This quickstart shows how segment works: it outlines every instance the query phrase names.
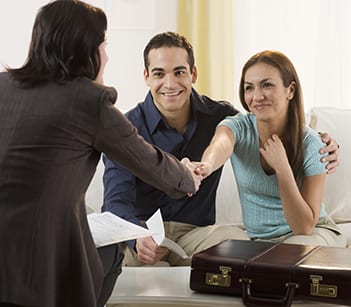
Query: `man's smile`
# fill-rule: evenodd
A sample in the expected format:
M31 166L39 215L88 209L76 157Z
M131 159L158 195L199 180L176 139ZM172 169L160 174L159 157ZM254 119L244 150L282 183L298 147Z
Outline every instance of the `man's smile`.
M182 93L184 91L171 91L165 92L165 91L164 92L160 92L162 95L167 96L176 96Z

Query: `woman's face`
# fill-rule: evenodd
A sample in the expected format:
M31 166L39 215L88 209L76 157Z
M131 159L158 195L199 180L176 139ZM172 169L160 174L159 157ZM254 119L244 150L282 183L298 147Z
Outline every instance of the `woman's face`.
M293 98L295 88L293 83L286 87L284 85L279 70L274 67L264 63L257 63L250 67L245 74L244 93L245 101L252 113L256 115L257 119L284 119L287 113L289 101Z
M108 57L106 51L106 47L107 43L105 40L104 42L100 44L99 48L100 62L100 69L98 74L95 80L99 83L102 84L104 83L103 77L105 66L108 61Z

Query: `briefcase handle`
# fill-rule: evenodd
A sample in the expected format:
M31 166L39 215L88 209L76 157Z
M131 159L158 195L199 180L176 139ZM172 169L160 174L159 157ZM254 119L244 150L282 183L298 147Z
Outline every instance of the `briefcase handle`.
M286 283L287 290L285 296L281 298L272 298L253 296L251 293L250 283L251 284L253 280L246 278L241 278L240 281L242 284L242 299L245 306L250 307L266 306L273 307L290 307L292 303L296 288L298 288L298 284L291 282Z

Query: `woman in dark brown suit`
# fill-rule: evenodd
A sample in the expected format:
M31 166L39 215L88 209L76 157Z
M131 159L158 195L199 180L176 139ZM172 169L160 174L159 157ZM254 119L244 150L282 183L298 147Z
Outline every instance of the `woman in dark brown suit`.
M87 188L94 174L101 152L120 163L139 177L176 198L184 197L188 193L195 193L201 180L173 157L150 145L141 138L130 123L114 106L117 96L115 89L100 85L104 66L107 59L104 49L105 32L107 25L106 17L103 11L79 1L59 0L42 7L35 20L27 62L19 69L10 69L0 74L0 284L0 306L65 307L90 307L103 306L111 290L111 282L107 289L104 283L104 268L91 236L87 222L84 199ZM114 245L115 252L119 249Z

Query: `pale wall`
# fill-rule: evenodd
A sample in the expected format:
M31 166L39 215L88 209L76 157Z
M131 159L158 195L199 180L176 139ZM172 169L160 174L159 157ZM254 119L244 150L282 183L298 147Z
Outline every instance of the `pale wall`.
M142 52L149 39L158 32L170 30L175 31L177 23L177 9L176 0L92 0L88 2L104 9L108 16L109 26L107 35L108 39L108 51L110 60L105 71L105 83L117 88L119 94L117 105L121 110L128 110L144 98L147 88L144 83L143 74L143 61ZM0 5L1 16L0 21L0 40L1 44L0 55L0 66L7 65L17 67L23 64L27 55L33 22L38 9L49 1L37 0L1 0Z

